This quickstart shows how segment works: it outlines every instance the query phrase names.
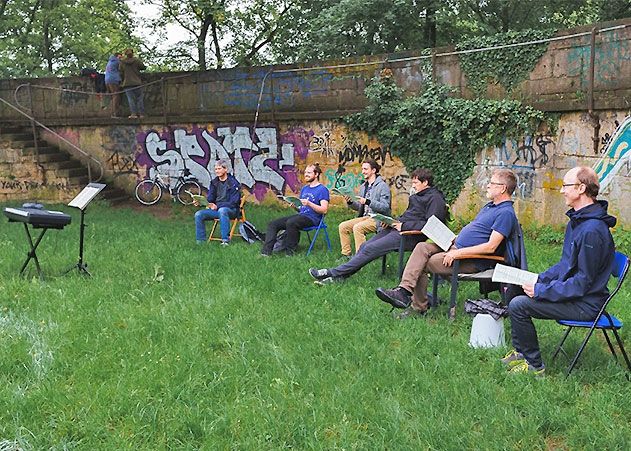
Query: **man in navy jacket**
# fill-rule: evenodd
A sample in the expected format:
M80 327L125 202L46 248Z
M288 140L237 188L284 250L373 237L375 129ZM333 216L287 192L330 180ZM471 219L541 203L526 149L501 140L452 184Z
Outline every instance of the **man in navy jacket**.
M503 360L511 372L529 372L540 376L545 370L532 318L545 319L563 319L583 321L593 321L608 296L607 283L613 266L615 247L609 228L615 226L616 218L607 214L607 202L596 200L599 190L598 177L592 168L578 167L568 171L563 180L561 191L570 210L566 214L569 218L560 262L539 275L537 284L521 286L527 295L515 297L510 303L509 310L512 328L512 340L514 348Z
M206 241L206 230L204 222L210 219L219 219L222 243L222 245L228 245L230 240L230 219L238 216L241 197L240 184L234 176L228 173L229 162L225 160L218 160L214 168L216 176L211 182L208 189L207 199L209 203L206 209L198 210L195 215L196 233L196 239L198 243L202 243ZM197 202L193 203L198 206Z

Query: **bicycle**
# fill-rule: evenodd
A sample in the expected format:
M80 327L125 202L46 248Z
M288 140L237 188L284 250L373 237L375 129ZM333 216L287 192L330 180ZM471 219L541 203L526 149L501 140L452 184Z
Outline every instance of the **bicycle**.
M160 201L163 191L168 191L171 195L174 201L177 197L177 200L184 205L190 205L194 203L191 194L201 195L201 188L196 179L185 165L178 176L175 185L171 187L171 176L168 174L160 174L157 167L171 162L167 161L157 164L152 178L142 180L135 186L135 196L140 203L144 205L153 205Z

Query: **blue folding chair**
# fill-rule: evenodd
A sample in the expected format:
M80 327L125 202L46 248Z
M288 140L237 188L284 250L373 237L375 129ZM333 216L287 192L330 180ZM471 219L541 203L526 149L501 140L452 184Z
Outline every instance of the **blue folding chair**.
M571 373L578 360L595 329L598 329L602 331L611 352L617 361L617 356L607 331L611 331L614 335L629 370L631 372L631 364L623 346L618 330L622 328L623 324L618 318L606 312L606 307L614 296L619 290L627 274L630 264L630 259L625 255L616 251L611 275L618 279L615 289L611 292L594 321L556 320L561 325L569 327L552 357L553 361L560 351L567 356L562 347L572 328L588 328L589 330L577 353L571 363L566 374L566 378Z
M331 244L328 233L327 226L325 220L324 215L323 215L319 224L316 226L307 227L303 229L307 234L307 236L310 241L310 245L306 255L309 256L309 255L313 248L319 233L323 231L327 246L329 251L331 251ZM311 239L309 231L314 231L315 229L315 233L313 239Z

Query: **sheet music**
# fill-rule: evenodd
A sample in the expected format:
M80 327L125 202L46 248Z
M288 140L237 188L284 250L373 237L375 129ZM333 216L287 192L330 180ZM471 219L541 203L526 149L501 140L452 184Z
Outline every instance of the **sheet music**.
M85 209L85 208L89 203L106 185L97 183L90 183L73 199L71 201L67 206L78 208L81 210Z
M436 217L433 214L427 221L425 225L421 231L444 251L447 251L451 246L456 236L451 230Z
M508 283L518 285L534 285L538 279L538 274L512 267L500 264L496 264L492 277L492 282Z

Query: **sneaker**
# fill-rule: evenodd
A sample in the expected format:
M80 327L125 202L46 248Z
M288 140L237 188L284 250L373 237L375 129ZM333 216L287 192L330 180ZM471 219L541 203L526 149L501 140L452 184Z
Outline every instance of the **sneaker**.
M206 241L204 240L196 240L196 244L198 245L202 245L206 243Z
M513 350L509 351L501 360L502 364L503 364L509 367L512 367L526 360L525 359L523 355L523 354L513 349Z
M400 320L413 319L417 319L425 316L427 312L427 310L422 311L415 309L410 306L410 307L405 308L402 312L393 316L395 319Z
M412 301L411 295L408 291L401 287L396 287L392 289L377 288L375 291L376 294L379 299L389 304L395 308L399 308L403 309L409 307Z
M230 242L231 241L226 240L222 240L220 244L222 246L229 246Z
M317 280L321 280L331 276L331 275L327 269L322 269L310 268L308 271L311 276L315 279Z
M319 280L315 280L314 283L318 285L325 285L338 283L343 282L344 278L342 277L329 276L329 277L324 278Z
M130 119L138 118L138 116L136 114L132 114L127 117Z
M261 252L260 255L262 257L271 257L271 254L265 252Z
M540 367L535 367L529 364L526 360L522 360L522 361L509 368L508 371L511 374L523 374L521 373L531 374L537 377L545 377L545 368L543 365Z

